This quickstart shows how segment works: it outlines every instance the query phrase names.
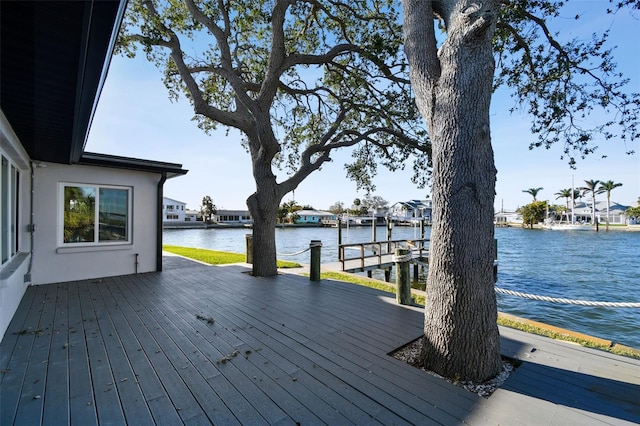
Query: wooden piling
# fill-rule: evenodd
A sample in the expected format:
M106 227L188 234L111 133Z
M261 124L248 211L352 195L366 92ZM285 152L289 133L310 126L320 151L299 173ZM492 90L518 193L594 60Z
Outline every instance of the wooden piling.
M252 234L246 234L245 238L246 240L246 255L245 259L246 263L251 264L253 263L253 247Z
M396 248L394 258L396 269L396 300L398 304L408 305L412 304L411 289L411 281L409 268L411 252L409 249L401 248Z
M323 243L319 240L311 240L310 245L310 281L320 281L321 249Z

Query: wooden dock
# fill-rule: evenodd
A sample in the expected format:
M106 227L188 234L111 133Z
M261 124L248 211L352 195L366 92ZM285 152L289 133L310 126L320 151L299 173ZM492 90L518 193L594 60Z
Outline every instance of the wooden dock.
M252 278L244 265L209 267L176 257L166 258L165 272L29 287L0 347L0 425L189 424L418 424L467 425L628 424L640 423L640 361L614 355L501 327L502 352L524 362L490 398L485 399L395 359L387 353L422 335L423 309L397 305L391 295L372 289L329 280L311 282L305 277L286 273L272 278Z
M326 265L326 269L337 270L351 273L364 272L369 272L380 269L385 270L389 270L395 265L394 258L395 249L400 248L407 249L411 251L412 258L411 263L415 265L427 266L428 262L428 239L407 240L402 240L378 241L373 242L342 244L339 245L339 258L337 262Z

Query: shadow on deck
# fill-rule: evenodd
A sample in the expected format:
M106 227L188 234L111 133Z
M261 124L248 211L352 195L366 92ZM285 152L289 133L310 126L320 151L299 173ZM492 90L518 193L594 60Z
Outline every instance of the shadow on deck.
M375 290L328 280L313 283L303 276L285 274L270 278L252 278L243 266L208 267L180 259L166 259L165 272L29 287L0 347L0 425L88 424L374 424L579 424L640 422L640 362L502 328L502 352L525 362L491 398L484 399L400 362L386 354L422 334L422 309L396 305L392 296Z

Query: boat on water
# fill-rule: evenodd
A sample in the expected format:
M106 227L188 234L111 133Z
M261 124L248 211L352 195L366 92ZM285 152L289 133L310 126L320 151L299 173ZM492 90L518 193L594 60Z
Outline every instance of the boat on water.
M543 229L551 230L574 231L589 231L593 229L591 224L584 222L577 222L574 215L575 203L574 194L575 194L573 178L572 176L571 201L571 209L570 216L566 211L561 217L560 222L548 217L550 216L547 210L547 218L542 225Z
M577 223L561 222L550 221L543 223L542 228L549 230L559 230L580 231L589 231L594 228L589 224Z

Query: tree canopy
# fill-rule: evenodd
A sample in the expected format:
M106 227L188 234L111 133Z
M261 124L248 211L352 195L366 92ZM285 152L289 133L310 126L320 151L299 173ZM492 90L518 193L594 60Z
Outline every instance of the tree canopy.
M380 162L391 168L404 167L404 161L412 154L418 154L415 180L424 182L423 168L428 159L428 139L412 98L406 60L402 51L402 31L397 4L393 0L357 1L315 1L235 2L188 0L131 0L119 41L119 52L132 56L141 48L149 61L153 62L164 74L164 82L172 100L185 95L193 105L198 126L207 132L221 126L240 129L244 136L246 148L254 155L262 149L272 164L287 168L290 177L279 183L285 193L291 191L304 177L330 159L330 149L354 146L353 161L346 166L348 174L362 188L372 190L372 179ZM255 139L257 122L262 114L266 119L262 125L270 127L274 137L273 146Z
M402 31L397 4L392 0L275 0L271 2L184 0L131 0L119 39L119 51L134 56L138 48L162 71L171 99L185 96L192 103L198 125L207 132L220 125L240 130L251 159L256 190L246 201L253 219L254 275L276 275L275 226L280 200L331 158L332 149L352 147L353 161L345 165L347 174L361 188L371 191L378 164L383 164L392 170L402 167L412 153L416 154L414 182L425 183L424 165L428 163L430 149L426 133L412 97L406 59L402 50ZM287 169L287 177L278 179L276 173L278 166Z
M211 196L207 195L203 197L201 207L201 212L203 219L207 222L211 221L213 216L217 213L217 206L213 202Z
M598 144L606 140L624 144L640 137L638 122L640 107L640 94L627 92L629 78L617 70L614 47L609 43L610 29L597 27L589 39L571 38L564 29L573 23L561 19L572 18L579 26L580 14L568 15L567 6L580 2L545 0L504 0L499 2L501 6L494 39L496 66L494 87L505 86L509 88L515 104L512 110L524 109L532 120L531 131L538 139L530 143L530 148L543 147L547 149L556 144L562 144L562 157L574 168L578 160L598 150ZM600 2L603 7L602 14L631 13L630 9L640 10L639 0ZM635 150L627 148L627 153L632 154Z

